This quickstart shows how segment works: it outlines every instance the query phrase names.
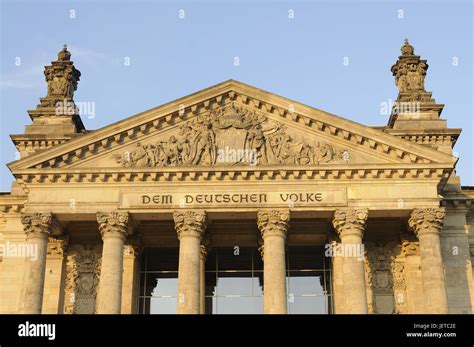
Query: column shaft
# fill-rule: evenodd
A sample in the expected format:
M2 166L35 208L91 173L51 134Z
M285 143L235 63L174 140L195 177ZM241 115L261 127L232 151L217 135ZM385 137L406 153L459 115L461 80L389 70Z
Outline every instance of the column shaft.
M332 291L333 302L332 313L339 314L342 309L343 311L344 301L344 289L343 285L344 283L344 279L342 269L342 258L333 256L331 259L331 263ZM334 248L337 245L334 243L332 247Z
M271 314L287 314L287 309L286 271L286 262L285 255L286 241L289 225L290 215L289 211L282 211L274 210L272 211L259 211L257 218L258 227L261 233L263 241L264 279L264 313Z
M28 314L42 314L42 309L45 275L46 259L48 242L48 238L57 227L57 225L51 213L28 213L22 215L21 220L24 227L27 238L27 242L35 255L26 259L25 270L20 305L19 313Z
M97 314L121 314L122 285L124 243L126 236L131 233L131 227L128 213L123 213L112 212L108 213L98 213L97 218L103 241L102 259L99 286L97 296Z
M173 216L175 222L175 226L180 242L179 258L178 281L178 296L177 313L182 314L199 314L201 309L200 282L201 244L202 235L205 231L206 223L206 217L205 212L197 211L176 211Z
M425 209L414 209L409 220L409 225L416 234L419 239L421 266L423 287L426 309L426 313L448 313L448 308L446 287L440 242L440 234L443 224L445 213L444 208L429 208Z
M354 209L336 210L333 221L333 225L341 240L341 246L343 251L340 266L342 273L334 276L342 276L343 283L342 285L344 297L341 309L337 308L338 313L361 314L368 314L364 264L364 253L360 254L363 249L362 238L365 227L365 223L369 212L365 209L354 210Z
M202 244L200 246L200 314L206 314L206 286L205 269L205 265L207 258L207 257L209 250L209 238L206 238L202 240Z

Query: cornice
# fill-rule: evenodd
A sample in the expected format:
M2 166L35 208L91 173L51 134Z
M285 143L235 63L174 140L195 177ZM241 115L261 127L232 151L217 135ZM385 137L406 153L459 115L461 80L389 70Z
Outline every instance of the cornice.
M17 181L24 189L31 184L85 183L109 183L158 182L209 181L261 181L290 180L294 179L303 180L341 180L348 179L353 180L416 179L440 181L449 177L451 169L442 164L372 164L368 165L334 165L311 167L282 167L278 166L258 167L188 167L142 168L86 169L79 170L69 169L26 169L15 174Z
M159 132L170 127L175 126L203 112L208 111L222 104L227 99L247 105L252 105L257 109L273 115L288 122L298 123L301 127L314 130L333 138L357 145L368 150L375 155L384 155L393 160L414 164L419 163L444 162L454 166L454 158L450 155L419 145L345 119L235 81L228 81L223 83L134 116L71 140L47 150L33 154L26 158L8 164L9 168L15 173L20 169L35 167L40 168L51 168L68 166L78 160L82 160L147 135Z

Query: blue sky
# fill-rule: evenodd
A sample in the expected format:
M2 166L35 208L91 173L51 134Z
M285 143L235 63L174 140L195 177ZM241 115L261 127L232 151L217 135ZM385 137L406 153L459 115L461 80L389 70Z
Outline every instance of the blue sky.
M34 108L47 91L42 68L53 60L64 43L68 43L75 66L83 73L75 97L75 101L95 103L95 118L82 117L87 129L95 129L231 78L367 125L385 125L389 116L381 113L381 104L396 99L397 91L389 68L397 60L404 37L408 37L415 48L415 53L428 60L429 67L425 85L437 101L446 105L441 117L448 120L448 127L464 129L455 149L460 157L457 168L463 185L474 185L474 152L473 77L473 5L470 1L246 1L73 1L1 1L0 146L0 191L9 191L13 177L3 164L15 160L15 149L8 135L22 133L25 125L31 122L26 111ZM350 64L343 65L345 56ZM240 65L234 65L237 56Z

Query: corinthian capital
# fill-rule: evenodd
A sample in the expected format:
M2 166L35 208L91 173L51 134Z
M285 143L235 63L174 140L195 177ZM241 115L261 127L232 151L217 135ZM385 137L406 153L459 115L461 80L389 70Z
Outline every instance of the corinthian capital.
M187 211L175 211L173 214L175 225L175 229L180 240L182 237L189 236L196 237L201 239L205 232L207 224L207 219L205 211L199 211L189 210Z
M24 226L24 230L28 238L33 237L43 237L45 238L55 234L59 233L59 226L57 222L52 213L23 213L21 216L21 222Z
M368 209L340 209L335 211L333 221L333 225L340 238L349 235L356 235L362 237L364 232L365 228L366 221L368 217Z
M418 238L421 235L430 233L439 234L443 226L445 212L445 208L426 208L424 209L414 209L411 214L408 222L409 226L415 233Z
M286 237L288 233L290 217L290 213L289 210L271 210L269 211L259 211L257 215L257 225L263 239L267 236L274 235L279 236Z
M103 239L109 236L118 236L125 237L133 232L133 227L131 218L128 212L105 212L107 213L97 212L97 221L99 225L99 230Z

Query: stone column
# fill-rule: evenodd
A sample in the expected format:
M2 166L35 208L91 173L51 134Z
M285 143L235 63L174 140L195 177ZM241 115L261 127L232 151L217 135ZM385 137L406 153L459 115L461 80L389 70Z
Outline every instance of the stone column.
M132 233L132 228L130 216L127 212L122 213L116 212L109 212L107 213L97 213L97 219L99 226L99 230L103 239L102 260L101 269L97 299L97 314L121 314L122 287L124 242L127 236Z
M287 314L286 269L285 248L289 226L290 214L288 210L273 210L269 211L259 211L257 215L257 224L263 240L263 248L260 250L263 251L264 267L264 313L271 314Z
M342 250L343 251L341 264L343 285L344 300L343 307L337 309L338 313L359 314L368 314L367 301L367 296L365 279L364 260L364 249L362 241L365 225L368 215L368 209L341 209L334 212L333 225L340 238ZM341 274L335 274L336 277Z
M173 215L176 230L180 243L179 258L178 281L178 296L177 313L182 314L200 314L200 266L201 240L206 228L206 213L203 211L197 211L191 210L189 211L175 211Z
M122 282L122 293L121 314L135 314L139 312L138 295L139 297L139 280L140 274L139 261L139 257L141 253L141 236L136 230L133 235L127 238L124 245L123 275Z
M42 312L45 314L56 314L64 312L63 306L64 300L64 286L66 271L66 259L69 237L67 236L62 236L60 237L49 237L46 261L46 269L44 287L45 294L43 296L43 305Z
M201 244L200 249L200 314L206 314L206 286L205 269L205 265L210 248L210 241L209 237L204 237Z
M21 217L21 221L24 227L27 243L33 252L32 256L26 259L25 270L22 290L21 292L19 313L28 314L42 314L42 309L45 274L46 260L48 241L49 236L55 233L59 233L59 228L55 219L51 213L24 213Z
M419 240L423 289L425 299L426 313L448 313L447 295L440 242L440 235L443 224L445 213L444 208L428 208L424 209L414 209L409 219L409 226L415 233Z
M331 257L331 267L332 289L332 305L332 314L339 314L344 306L344 294L342 264L342 257L334 256L334 253ZM337 236L333 234L329 236L329 246L333 253L336 251L339 245L338 240L336 240Z

